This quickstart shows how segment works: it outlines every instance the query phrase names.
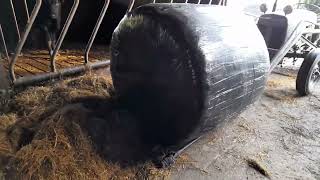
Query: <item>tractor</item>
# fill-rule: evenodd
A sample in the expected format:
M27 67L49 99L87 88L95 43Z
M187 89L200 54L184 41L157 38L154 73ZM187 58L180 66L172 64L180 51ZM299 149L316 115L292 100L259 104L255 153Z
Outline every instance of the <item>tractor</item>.
M319 70L320 60L320 49L318 48L320 36L319 35L320 31L317 16L320 12L320 7L311 4L299 3L292 5L288 5L284 7L283 11L279 11L277 8L277 0L275 2L271 12L267 13L267 4L261 4L260 9L263 14L258 19L257 25L265 40L268 50L271 64L270 71L271 73L277 65L281 65L284 58L292 58L294 64L297 59L302 58L303 60L296 79L296 89L301 96L315 93L319 90L320 74Z

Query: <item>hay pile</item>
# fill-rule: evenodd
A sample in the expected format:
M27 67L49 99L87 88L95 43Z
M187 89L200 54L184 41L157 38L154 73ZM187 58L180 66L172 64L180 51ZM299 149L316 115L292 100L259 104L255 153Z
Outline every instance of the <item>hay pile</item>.
M0 177L7 179L148 179L162 179L168 176L168 172L155 169L148 161L146 157L147 150L141 145L137 134L138 130L131 116L115 103L112 94L113 90L110 77L89 74L81 77L39 87L30 87L24 90L15 91L11 99L1 100L0 113Z

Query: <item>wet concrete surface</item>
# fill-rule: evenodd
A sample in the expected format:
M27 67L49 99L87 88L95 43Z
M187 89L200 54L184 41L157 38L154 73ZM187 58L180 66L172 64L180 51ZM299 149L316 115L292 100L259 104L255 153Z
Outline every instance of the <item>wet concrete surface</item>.
M273 73L269 79L267 87L262 97L245 111L236 119L226 124L215 132L210 133L188 148L181 156L174 168L169 179L176 180L239 179L320 179L320 95L312 95L305 97L299 97L295 90L295 77L285 76ZM248 160L256 162L258 168L254 168L249 166ZM259 167L264 169L269 176L268 177L259 172Z

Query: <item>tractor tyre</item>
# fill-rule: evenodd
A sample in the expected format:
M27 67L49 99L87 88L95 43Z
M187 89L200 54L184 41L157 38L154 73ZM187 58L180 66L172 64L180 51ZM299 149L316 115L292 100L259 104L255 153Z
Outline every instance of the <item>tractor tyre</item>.
M296 81L296 90L298 91L299 95L304 96L315 93L316 90L316 86L319 85L320 81L320 73L319 69L320 65L320 49L316 49L312 51L305 57L303 62L299 70Z

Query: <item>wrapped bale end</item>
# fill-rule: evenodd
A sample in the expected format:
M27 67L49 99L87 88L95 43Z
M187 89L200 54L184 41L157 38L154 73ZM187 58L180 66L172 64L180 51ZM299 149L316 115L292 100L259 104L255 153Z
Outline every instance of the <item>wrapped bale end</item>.
M264 40L253 21L240 13L236 13L226 7L201 5L181 4L150 4L138 8L124 18L114 32L111 44L111 71L115 89L122 102L139 120L143 140L151 145L176 145L189 139L198 137L204 133L215 128L223 122L236 116L257 98L262 92L266 82L267 74L270 64L267 50Z

